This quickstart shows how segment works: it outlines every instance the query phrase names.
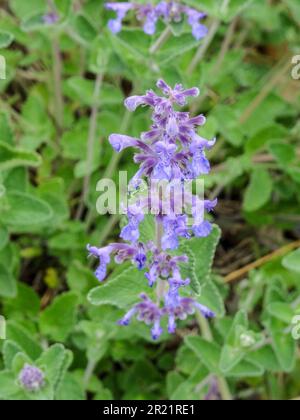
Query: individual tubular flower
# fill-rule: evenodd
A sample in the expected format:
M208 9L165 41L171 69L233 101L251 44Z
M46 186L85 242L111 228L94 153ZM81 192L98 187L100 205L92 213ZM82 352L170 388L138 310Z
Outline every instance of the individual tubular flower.
M36 392L40 390L44 387L45 383L45 377L43 372L38 368L34 366L27 364L25 364L19 375L19 382L23 388L30 392Z
M159 338L163 331L160 324L161 323L162 311L145 293L140 296L142 301L137 304L130 310L125 315L119 322L119 325L128 326L133 316L135 316L139 321L143 322L147 325L152 325L151 333L154 340Z
M121 31L122 27L122 23L127 14L130 10L134 11L138 21L142 22L143 26L143 31L148 35L155 35L157 23L160 19L167 24L181 22L186 16L188 23L192 29L192 33L195 39L199 40L206 36L208 30L200 21L207 17L204 13L175 1L161 1L156 5L152 5L150 2L143 5L132 2L126 2L106 3L106 9L116 12L117 18L109 20L108 25L109 29L115 34Z
M138 240L140 235L139 228L140 223L144 220L145 215L143 210L144 209L137 205L133 205L128 208L127 213L128 221L129 221L128 225L123 228L120 237L126 241L133 242L131 243L136 243Z
M115 262L118 264L122 264L125 260L130 260L136 265L139 270L142 270L145 266L147 258L146 255L146 251L143 244L137 244L133 245L117 243L115 243L106 247L100 248L88 245L87 249L91 255L99 259L99 265L95 272L97 279L101 282L106 278L107 272L107 267L111 260L111 255L115 253Z
M194 9L190 8L185 8L185 12L188 18L188 22L189 24L192 28L192 33L195 39L199 40L203 38L207 35L208 31L207 27L199 22L206 17L206 15Z
M175 333L176 329L176 319L184 320L190 315L191 315L197 310L206 318L211 318L215 316L215 315L210 309L191 298L187 297L181 297L179 294L179 288L186 286L190 283L190 279L182 280L179 273L177 273L176 277L170 278L169 281L169 290L165 297L165 305L163 311L168 317L168 333Z
M186 255L178 256L172 256L167 253L160 250L154 245L150 249L152 257L149 262L148 272L145 273L145 277L147 278L149 286L152 287L156 283L158 279L167 279L171 276L177 275L179 271L179 263L188 263L188 258Z
M126 16L129 11L130 10L134 8L133 4L132 4L128 2L123 2L125 3L106 3L106 8L109 10L116 12L117 15L115 19L113 19L109 20L108 25L109 29L115 34L119 33L122 29L122 23Z

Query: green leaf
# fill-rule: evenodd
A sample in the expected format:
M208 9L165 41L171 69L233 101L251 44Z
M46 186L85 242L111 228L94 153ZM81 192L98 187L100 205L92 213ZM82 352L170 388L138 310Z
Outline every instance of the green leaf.
M53 388L55 390L60 382L65 372L66 368L68 368L68 359L66 356L66 351L63 345L59 344L55 344L44 352L41 356L36 362L36 364L45 374L47 379ZM64 365L67 364L67 366Z
M69 373L67 373L64 378L59 388L56 393L56 397L55 400L62 401L76 401L85 400L85 395L83 390L81 386L75 378Z
M26 284L22 283L18 283L18 291L17 296L13 299L8 299L4 301L5 312L8 318L18 319L21 321L24 319L24 315L33 318L37 316L39 312L40 306L40 298L32 287Z
M12 363L16 355L17 354L22 352L22 348L17 344L14 342L10 340L6 340L4 343L2 352L3 354L4 363L7 370L11 370L12 368Z
M287 168L287 172L292 179L297 183L300 184L300 168L298 167L290 167L292 168Z
M15 148L6 143L0 142L0 171L9 170L13 168L21 166L30 167L38 167L41 163L41 159L39 155L33 152L29 152L25 150Z
M227 377L238 378L243 378L260 377L264 374L264 369L258 364L248 360L249 359L246 359L244 360L238 364L231 370L226 374Z
M231 328L229 332L224 346L221 353L220 368L223 373L226 373L234 368L238 364L242 361L246 354L246 348L242 346L241 340L241 336L243 332L245 332L248 327L248 321L246 313L243 311L239 311L236 315L232 324Z
M209 342L201 337L189 336L185 338L185 344L191 349L210 372L220 376L219 363L221 351L218 345L214 343Z
M248 360L257 364L263 367L264 370L271 372L279 372L281 371L281 367L277 359L271 346L266 346L254 352L252 352L247 356L247 360Z
M8 242L9 238L9 234L7 228L4 226L0 226L0 251L5 248Z
M138 302L139 300L139 296L145 289L145 280L142 273L138 271L135 267L130 267L111 280L109 280L104 284L91 290L87 297L90 303L97 306L109 304L122 308L126 308Z
M89 106L93 106L94 90L94 81L85 79L78 76L75 76L68 79L66 83L66 92L71 98L71 99L79 101L81 105L82 104ZM107 84L103 84L100 94L98 98L96 98L96 103L102 106L107 105L120 104L123 100L123 96L120 90L116 87L112 85Z
M97 35L97 31L96 30L85 16L81 15L76 15L73 20L72 25L73 28L80 41L82 41L85 45L90 46L90 43L95 39Z
M268 313L277 319L282 321L289 325L291 325L292 320L295 315L294 311L288 303L280 302L271 302L267 307L267 309Z
M266 145L272 141L276 140L277 141L282 140L286 136L288 132L282 125L277 124L273 124L259 131L246 142L245 149L247 153L252 155L261 149L263 149Z
M273 342L273 349L283 371L287 372L291 372L295 366L296 358L296 353L297 347L296 342L291 335L291 334L286 332L286 324L278 320L274 319L269 319L266 323L267 328L272 338Z
M185 276L191 280L191 287L196 294L201 294L201 287L209 280L216 248L220 238L221 232L218 226L214 226L212 233L207 238L192 238L191 240L183 242L180 248L180 253L186 253L190 259L189 264L182 264L182 270L183 276Z
M21 227L39 225L45 223L52 218L53 213L50 207L46 202L26 193L16 192L8 192L5 198L5 207L0 216L1 221L12 228L12 230L16 230Z
M2 400L13 399L14 396L19 392L19 388L17 385L16 380L13 375L13 374L7 371L3 371L1 372L0 373L0 399Z
M64 342L67 338L71 332L76 323L76 316L78 301L78 297L76 293L72 292L67 292L55 298L51 305L44 310L41 315L39 321L41 332L56 341Z
M283 266L289 270L293 271L297 273L300 273L300 248L295 251L291 253L284 257L282 262Z
M7 321L7 339L13 341L22 348L25 353L33 360L37 359L41 355L42 350L39 344L32 338L32 334L22 326L14 321Z
M0 31L0 49L3 49L9 47L12 42L13 42L14 38L14 37L11 33L3 31Z
M96 286L98 282L93 272L85 266L80 263L81 262L74 260L70 266L67 273L67 282L70 289L79 293L83 293L84 295L90 291L92 287ZM85 300L85 295L84 297Z
M284 168L288 165L292 163L296 158L296 156L295 147L289 144L285 144L281 142L275 142L277 143L272 143L269 145L269 149L271 153L275 158L278 162Z
M201 293L199 297L199 302L204 305L208 307L215 313L217 317L223 317L225 314L225 310L224 301L222 296L218 288L213 281L208 281L202 286L201 291Z
M0 263L0 296L12 298L16 296L17 290L16 280L10 271L5 266Z
M249 185L246 191L244 199L244 210L247 212L253 212L258 210L261 208L270 200L272 192L273 187L273 183L272 179L267 171L263 169L255 168L251 176L251 180Z

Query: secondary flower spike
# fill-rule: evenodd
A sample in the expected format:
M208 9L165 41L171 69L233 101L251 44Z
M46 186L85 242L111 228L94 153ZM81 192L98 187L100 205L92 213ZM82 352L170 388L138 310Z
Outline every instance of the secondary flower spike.
M199 88L184 89L179 83L173 89L164 80L159 80L156 85L162 93L162 97L150 89L145 95L126 98L125 105L129 111L135 111L140 105L152 108L151 126L149 131L141 134L139 139L120 134L112 134L109 139L112 146L119 153L130 146L135 150L134 161L140 166L130 183L129 195L134 198L126 208L127 223L121 231L120 236L125 243L114 243L99 249L89 245L88 252L100 261L95 273L99 281L105 281L113 254L117 265L129 260L139 270L143 272L148 293L142 293L140 297L119 322L119 325L127 326L135 319L150 326L152 339L158 339L163 331L164 325L168 325L168 333L175 334L178 321L183 320L196 311L206 318L214 318L214 313L192 296L192 291L189 287L190 279L182 277L182 268L189 263L188 255L182 254L176 255L174 251L178 249L182 240L189 240L192 236L203 237L209 236L213 228L211 224L205 217L205 212L209 213L216 207L217 201L204 200L190 191L185 191L185 180L195 180L200 175L209 173L210 165L205 152L213 147L215 140L207 140L198 134L198 129L205 124L206 120L203 114L192 118L189 113L177 109L187 104L189 98L199 96ZM150 211L155 221L156 233L149 242L143 243L141 228L146 215L154 206L155 212ZM149 186L162 180L173 187L162 193L147 194L139 187L143 183ZM187 199L182 206L178 206L178 200L184 194ZM169 202L168 212L164 211L165 202ZM173 186L180 187L174 191ZM183 288L185 293L181 295Z
M23 388L30 392L36 392L43 388L45 384L45 380L44 373L38 368L37 367L26 364L21 371L19 375L19 381Z
M116 17L109 20L108 25L109 29L115 34L120 32L122 29L123 22L130 11L134 11L137 20L142 23L144 32L148 35L153 35L155 34L158 21L161 20L167 24L174 22L174 23L178 23L186 19L192 30L192 34L196 40L199 40L206 36L208 31L206 26L200 22L206 17L206 14L195 9L174 1L162 1L155 5L150 4L142 5L132 2L110 2L105 4L107 9L116 13Z

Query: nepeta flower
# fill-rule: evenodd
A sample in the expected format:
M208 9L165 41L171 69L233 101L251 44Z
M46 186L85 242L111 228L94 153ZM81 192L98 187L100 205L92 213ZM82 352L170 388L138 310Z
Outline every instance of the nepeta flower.
M212 212L218 201L204 200L193 194L192 189L186 192L185 181L195 179L201 174L209 174L210 168L205 152L213 147L215 140L209 141L200 136L197 131L206 121L203 115L191 117L189 113L178 111L178 107L185 106L189 97L199 96L198 88L185 89L179 83L173 88L161 79L157 84L164 96L160 96L153 91L148 91L144 96L134 96L126 99L125 106L132 112L140 106L149 106L152 110L152 124L149 131L136 138L120 134L112 134L108 139L117 153L131 146L135 149L134 162L141 165L130 183L137 201L126 209L128 224L122 229L120 237L127 243L109 245L103 248L88 246L89 252L100 260L96 275L99 281L103 281L107 274L107 267L111 260L111 256L115 254L115 261L119 264L128 259L140 270L145 270L144 274L150 288L156 286L157 301L153 302L145 293L141 294L141 301L132 307L118 323L127 326L133 318L150 325L153 339L157 339L163 333L162 321L167 320L169 333L175 333L177 321L185 319L198 310L206 319L215 316L211 310L191 297L180 295L181 289L189 285L190 280L181 278L182 264L188 264L188 257L184 255L174 255L169 252L178 249L182 238L188 239L194 235L198 237L208 236L212 229L211 223L205 219L204 212ZM159 234L155 242L144 244L140 242L140 226L144 219L146 211L150 207L154 215ZM171 6L175 17L178 10L173 8L173 3L162 2L160 12L169 16ZM165 181L169 188L163 191L153 193L152 185L160 182ZM151 8L144 6L142 17L155 24L155 20L151 14ZM138 187L143 180L151 186L151 195L145 195ZM192 223L189 222L188 214L192 214ZM178 205L183 197L185 198L183 205Z
M150 299L148 297L145 293L140 296L142 301L134 306L119 322L119 325L128 326L133 316L136 316L138 320L143 322L147 325L152 325L152 331L151 329L152 338L155 340L159 338L163 331L160 325L161 321L162 313L161 309Z
M122 23L127 14L134 6L130 3L125 2L123 3L106 3L106 8L109 10L116 12L117 16L115 19L113 19L109 20L108 25L109 29L115 34L121 31L122 29Z
M108 26L111 31L115 34L121 31L123 21L130 10L134 11L137 19L143 23L143 30L148 35L154 35L156 31L157 22L161 19L167 24L174 22L179 23L186 17L189 25L192 27L192 33L195 39L199 40L206 36L208 30L204 25L200 23L206 16L204 13L175 1L162 1L155 5L150 4L142 5L133 2L115 3L106 3L106 9L113 11L117 14L117 18L109 20Z
M107 267L111 260L111 255L115 253L115 263L120 264L127 260L131 260L133 264L135 264L140 271L145 267L146 260L147 260L145 248L143 244L137 244L131 245L127 244L115 243L103 248L99 248L92 246L88 245L87 249L91 255L99 259L99 265L95 272L97 279L101 282L106 278L107 274Z
M43 372L38 368L34 366L28 365L30 364L25 364L19 375L19 381L22 387L26 389L27 391L32 392L36 392L40 390L44 387L45 383L45 377Z
M42 17L43 21L46 25L53 25L59 21L59 15L55 12L50 12Z

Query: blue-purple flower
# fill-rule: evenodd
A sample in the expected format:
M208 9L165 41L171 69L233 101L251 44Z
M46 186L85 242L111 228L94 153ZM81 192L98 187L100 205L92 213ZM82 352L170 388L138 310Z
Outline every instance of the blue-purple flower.
M56 24L59 20L59 15L55 12L50 12L46 14L42 17L44 24L48 25L52 25Z
M161 327L162 310L145 294L141 294L141 301L125 314L125 316L119 321L119 325L128 326L133 316L135 316L139 321L143 322L147 325L151 325L152 327L151 331L152 337L155 340L159 338L163 331Z
M19 375L19 382L21 386L25 389L30 392L36 392L40 390L44 387L45 383L45 376L43 372L38 368L34 366L27 364L25 364Z
M199 40L206 36L208 31L206 27L201 22L206 16L205 14L193 8L185 6L179 2L173 1L162 1L155 5L148 3L143 5L132 2L110 2L105 4L107 9L116 13L116 19L109 19L108 26L112 33L119 33L122 29L123 22L130 10L134 11L137 20L141 22L143 27L143 31L148 35L155 35L157 24L160 19L167 24L173 23L178 23L182 21L186 18L188 23L192 29L192 33L195 39Z

